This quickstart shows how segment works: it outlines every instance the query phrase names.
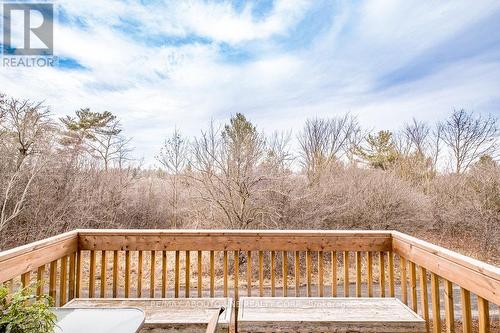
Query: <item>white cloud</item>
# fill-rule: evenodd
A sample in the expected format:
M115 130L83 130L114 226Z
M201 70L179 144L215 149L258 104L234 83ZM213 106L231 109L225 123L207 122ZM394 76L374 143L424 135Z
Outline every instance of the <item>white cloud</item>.
M431 120L444 117L454 107L466 107L482 112L499 100L500 82L500 63L477 58L466 59L443 65L421 78L376 90L380 77L411 62L425 52L489 15L497 2L450 2L370 1L360 6L347 2L339 2L333 21L325 23L330 28L316 36L310 46L287 51L273 40L276 35L286 36L307 13L307 8L313 3L302 1L280 1L265 17L257 18L252 15L251 3L238 12L227 2L179 1L142 6L139 1L90 0L83 2L61 0L60 4L69 15L79 15L85 23L85 28L75 25L58 25L56 29L56 52L62 56L76 59L87 70L71 71L53 68L27 69L0 68L0 89L11 95L47 101L59 117L82 107L112 111L122 119L128 135L133 136L137 157L145 156L150 163L164 136L176 126L189 136L197 134L212 118L222 120L237 112L243 112L267 131L292 128L297 131L307 117L335 115L350 111L358 114L365 125L374 129L394 128L414 117ZM150 45L137 40L136 36L115 28L125 18L137 20L141 34L156 34L160 32L182 37L194 35L212 39L214 43L189 43L177 45ZM218 43L228 43L245 51L254 52L250 60L243 62L225 62ZM255 46L265 45L265 52L255 52Z

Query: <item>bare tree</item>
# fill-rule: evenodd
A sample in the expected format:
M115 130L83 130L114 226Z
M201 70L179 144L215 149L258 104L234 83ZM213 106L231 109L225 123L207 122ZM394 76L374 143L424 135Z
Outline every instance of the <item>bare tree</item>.
M267 156L266 161L272 170L276 170L276 172L282 173L289 169L291 165L295 158L291 152L290 149L291 132L280 132L274 131L270 138L267 152Z
M0 124L5 116L6 112L5 104L6 106L6 95L2 93L0 93Z
M11 98L4 102L5 123L3 126L4 131L10 134L17 151L17 156L16 169L20 168L25 158L36 152L37 144L41 142L42 137L49 131L52 125L49 116L50 112L48 108L44 106L42 102L33 102L29 100L19 100Z
M201 185L201 195L202 199L220 210L231 228L244 229L252 225L256 219L264 214L264 208L256 203L255 199L260 185L265 178L259 171L258 167L264 158L265 139L256 129L242 114L236 114L222 130L216 129L212 123L208 131L202 132L201 137L195 139L193 145L193 163L194 171L191 177Z
M30 165L24 160L13 173L7 183L5 190L2 194L0 205L0 232L5 229L8 223L9 223L19 216L25 207L27 196L33 182L42 168L43 162L41 161L36 161Z
M429 139L431 131L429 126L425 122L417 121L414 117L411 123L406 124L403 132L406 138L411 145L411 147L415 149L417 154L425 156L429 147Z
M104 170L108 171L111 162L118 159L121 151L124 146L128 144L130 140L127 140L120 136L121 131L122 131L120 122L118 120L114 120L104 128L96 130L93 136L93 140L88 141L88 144L91 149L102 161L104 166Z
M442 145L442 133L443 127L439 124L437 124L433 130L431 136L431 141L430 145L431 147L432 171L435 175L438 169L438 165L441 153Z
M127 138L120 134L116 139L116 150L115 148L116 153L114 155L114 159L119 170L123 170L127 162L135 160L129 155L135 149L131 145L132 138Z
M464 172L468 169L470 165L484 155L494 155L498 146L498 134L497 120L494 116L490 115L485 118L481 116L475 116L462 109L460 110L455 110L448 120L441 124L442 138L445 145L450 149L455 173L459 174Z
M338 161L348 153L351 149L351 145L355 136L359 131L359 127L356 118L348 114L339 118L307 120L305 125L298 137L302 164L309 178L310 182L314 182L322 171L326 170L334 161Z
M0 231L4 229L8 223L14 220L24 209L27 197L33 182L43 165L42 156L48 152L47 145L50 141L49 135L53 127L49 117L49 110L41 103L37 103L27 100L10 99L2 101L1 105L3 121L1 130L6 139L2 139L3 146L1 150L15 158L15 164L8 161L2 161L2 176L6 181L5 186L0 195ZM0 179L0 186L3 180Z
M174 228L178 228L178 212L179 188L181 177L188 163L188 158L189 146L187 140L184 139L176 128L173 133L169 138L165 140L159 154L155 157L168 173L167 177L170 181L172 192L172 197L171 204L173 212L173 222Z

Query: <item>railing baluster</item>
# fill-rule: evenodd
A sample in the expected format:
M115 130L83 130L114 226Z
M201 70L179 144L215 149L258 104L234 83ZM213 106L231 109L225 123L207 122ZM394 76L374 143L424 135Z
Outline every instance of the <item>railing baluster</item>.
M74 251L69 257L69 281L68 296L69 300L70 300L74 299L75 295L75 268L76 254Z
M176 252L175 250L175 255L174 274L174 297L177 298L179 297L179 290L180 270L180 252L178 249Z
M454 333L455 331L455 321L454 312L453 289L453 285L450 281L446 280L444 280L444 295L446 326L446 332L449 333Z
M213 298L215 294L215 274L214 261L215 263L214 255L214 251L210 251L210 297L212 297Z
M112 281L113 287L112 285L113 292L112 290L113 296L113 298L116 298L118 295L118 280L119 264L119 260L118 251L116 250L114 251L113 252L113 270Z
M107 277L106 271L107 267L106 256L106 251L102 251L101 254L101 273L100 280L101 278L100 291L100 297L103 298L105 297L106 281L106 275Z
M288 256L287 251L283 251L282 256L282 261L283 281L283 297L287 297L288 295Z
M25 288L29 286L30 282L30 273L32 272L26 272L21 275L21 279L22 287Z
M263 283L264 285L264 280L263 261L263 252L261 251L259 251L259 295L261 298L264 294Z
M95 294L95 280L96 260L96 255L95 250L91 250L90 253L90 260L89 279L89 298L93 298Z
M411 262L410 263L410 281L411 301L412 309L416 314L417 312L418 307L417 296L417 286L416 271L416 267L415 263Z
M189 298L190 294L190 251L185 251L185 298Z
M295 251L294 258L294 268L295 288L295 296L298 297L300 296L300 256L299 258L300 253L299 251Z
M8 290L8 294L12 294L14 290L14 281L13 279L9 279L7 282Z
M355 252L356 268L356 297L361 297L361 282L362 284L361 277L361 272L362 266L361 268L362 263L361 258L361 252L357 251Z
M394 253L391 251L389 251L388 254L388 258L389 278L389 293L390 297L395 297L395 287L394 268Z
M369 251L367 251L367 289L368 297L373 297L373 252Z
M223 291L224 297L228 297L228 256L227 251L223 251Z
M324 293L324 280L323 282L324 274L324 260L323 251L318 251L317 256L318 254L318 295L319 297L323 297Z
M385 291L385 259L384 252L379 252L379 283L380 293L380 297L384 297L386 296Z
M41 296L43 293L43 285L44 287L43 277L45 269L45 265L41 265L43 266L38 267L37 272L37 296Z
M168 280L167 281L168 276L167 257L167 251L163 250L162 253L162 298L164 298L167 296Z
M150 261L151 259L150 266L150 298L154 298L155 296L155 285L156 265L156 252L153 250L152 249L150 256Z
M247 251L247 296L250 297L252 293L252 253L251 251Z
M274 297L275 297L275 251L271 251L271 269L270 267L271 273L271 296Z
M479 315L478 322L479 320L479 333L489 333L490 331L489 307L489 302L485 299L479 296L477 296L478 309Z
M238 301L239 297L239 291L238 287L239 281L239 252L240 251L236 250L234 252L234 298L236 302Z
M471 304L471 300L470 293L467 289L461 288L461 303L462 317L462 321L463 333L471 333L472 331L472 323Z
M81 285L81 281L82 263L83 265L82 256L83 252L82 251L78 251L76 259L76 272L75 291L75 298L79 298L80 297Z
M401 256L400 257L400 264L401 284L401 292L402 302L407 305L408 305L408 301L407 282L407 262L405 258Z
M429 316L428 299L427 278L427 272L425 268L421 266L420 267L420 286L421 298L422 316L426 323L426 332L429 332Z
M65 256L60 259L61 268L60 271L60 286L59 305L62 306L67 302L67 256Z
M143 251L141 250L138 251L137 271L137 297L140 298L142 297L142 291L143 265Z
M312 261L311 254L310 250L307 250L306 255L306 272L307 292L307 297L311 297L312 296L311 292L312 278Z
M337 294L337 255L336 251L332 251L331 254L331 296L336 298Z
M125 251L125 270L124 274L125 282L124 280L125 285L124 288L125 289L124 292L125 298L128 298L129 297L130 287L130 251L126 250L128 251Z
M432 303L433 325L433 333L441 333L441 328L440 305L440 297L439 282L439 278L437 274L431 272L431 297Z
M344 251L343 255L344 273L344 295L345 297L349 297L350 292L349 283L349 253L348 251Z
M49 295L55 302L56 292L57 270L57 260L55 260L50 263L49 280Z
M197 285L198 293L198 298L201 298L202 296L202 278L203 274L202 269L202 251L198 251L197 254L197 267L198 281Z

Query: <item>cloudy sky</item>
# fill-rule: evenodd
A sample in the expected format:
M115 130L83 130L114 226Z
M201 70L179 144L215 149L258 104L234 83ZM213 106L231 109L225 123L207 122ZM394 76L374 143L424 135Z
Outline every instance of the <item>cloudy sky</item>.
M235 112L242 112L265 132L292 129L296 134L306 118L333 116L350 112L357 115L364 126L371 129L396 129L414 117L432 122L444 118L455 108L465 108L480 113L500 113L500 0L463 1L381 0L360 1L314 0L255 1L105 0L57 0L58 18L55 28L55 53L61 60L55 68L0 68L0 91L16 97L45 100L56 116L70 114L82 107L89 107L95 111L109 110L121 117L126 135L134 137L135 154L151 162L164 137L176 127L188 136L196 135L212 119L222 122Z

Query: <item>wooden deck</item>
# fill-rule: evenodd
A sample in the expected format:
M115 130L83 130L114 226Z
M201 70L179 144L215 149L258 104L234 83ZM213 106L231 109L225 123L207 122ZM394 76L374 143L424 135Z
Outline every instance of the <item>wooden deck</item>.
M0 253L0 283L5 283L13 290L35 281L39 282L37 294L49 293L60 307L75 298L159 298L172 297L176 298L231 297L237 302L241 296L326 297L397 297L425 320L426 332L441 333L441 328L450 333L455 332L455 318L459 316L463 333L472 332L473 323L477 322L479 332L486 333L499 326L498 309L500 302L500 269L396 231L346 231L174 230L76 230Z
M426 332L425 321L405 305L395 298L295 298L267 297L263 298L257 297L243 297L240 301L240 306L238 314L238 332L245 333L286 332L366 332L389 333L422 333Z

